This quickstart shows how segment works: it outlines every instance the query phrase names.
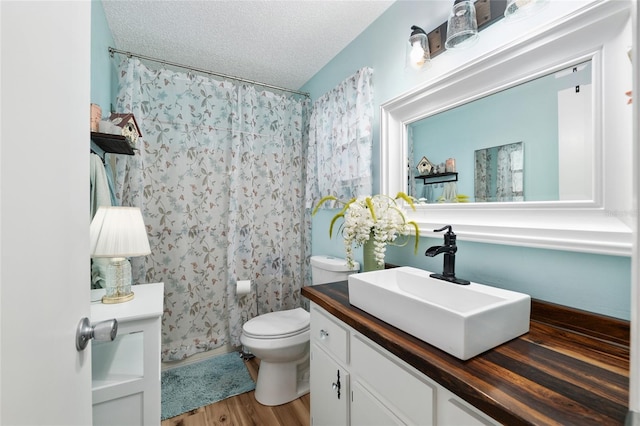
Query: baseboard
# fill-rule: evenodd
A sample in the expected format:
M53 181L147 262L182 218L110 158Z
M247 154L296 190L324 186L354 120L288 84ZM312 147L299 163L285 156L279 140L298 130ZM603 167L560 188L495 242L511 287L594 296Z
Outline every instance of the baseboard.
M203 352L197 353L185 359L177 361L163 362L161 364L161 370L163 371L197 362L205 360L214 356L232 352L237 352L242 348L235 347L227 343L227 345L207 351Z

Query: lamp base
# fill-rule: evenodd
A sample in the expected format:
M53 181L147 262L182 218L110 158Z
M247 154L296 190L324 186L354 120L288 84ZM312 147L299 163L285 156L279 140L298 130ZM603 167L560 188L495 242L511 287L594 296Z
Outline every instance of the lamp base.
M102 297L102 303L105 304L114 304L126 302L132 300L134 297L134 292L125 295L115 296L106 296L106 295Z
M102 299L102 303L109 304L123 303L131 300L134 298L134 294L131 290L131 266L129 262L126 258L112 258L107 266L106 283L106 294Z

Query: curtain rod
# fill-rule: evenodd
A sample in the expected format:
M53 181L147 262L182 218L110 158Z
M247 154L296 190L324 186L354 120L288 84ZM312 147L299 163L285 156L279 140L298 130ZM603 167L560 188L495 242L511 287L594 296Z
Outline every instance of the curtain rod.
M286 92L302 95L310 98L310 93L294 90L247 79L230 75L180 64L164 60L130 52L108 47L109 54L112 58L114 53L126 55L128 57L134 57L163 64L181 68L201 73L207 74L251 84Z

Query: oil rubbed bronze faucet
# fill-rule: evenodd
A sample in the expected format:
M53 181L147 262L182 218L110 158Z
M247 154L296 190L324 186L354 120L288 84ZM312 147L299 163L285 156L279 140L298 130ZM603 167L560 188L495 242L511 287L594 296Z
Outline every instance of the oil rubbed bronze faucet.
M439 229L434 230L434 232L441 232L447 229L449 230L444 235L444 245L440 246L433 246L426 250L425 255L429 257L433 257L444 252L444 257L443 274L430 274L431 277L462 285L467 285L471 283L467 280L461 279L455 277L455 253L457 252L456 235L452 230L451 224Z

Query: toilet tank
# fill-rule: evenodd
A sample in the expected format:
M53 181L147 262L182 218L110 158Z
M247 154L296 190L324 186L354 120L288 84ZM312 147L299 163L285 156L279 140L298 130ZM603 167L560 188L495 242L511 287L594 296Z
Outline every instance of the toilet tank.
M332 256L320 255L312 256L310 260L312 268L312 285L334 282L345 281L347 280L348 275L359 271L359 264L355 261L353 268L349 268L346 259L337 258Z

